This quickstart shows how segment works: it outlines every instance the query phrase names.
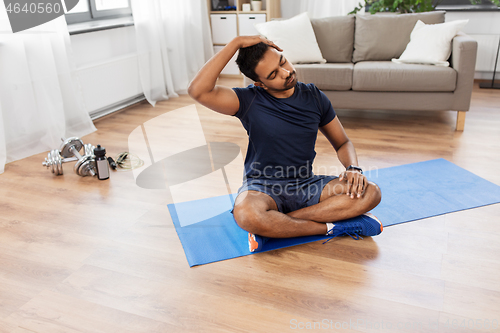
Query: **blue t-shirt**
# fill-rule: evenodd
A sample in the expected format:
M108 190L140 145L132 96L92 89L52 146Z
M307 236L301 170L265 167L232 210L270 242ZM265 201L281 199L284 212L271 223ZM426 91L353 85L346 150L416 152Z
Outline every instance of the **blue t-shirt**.
M312 164L316 154L314 149L319 127L326 125L335 118L336 114L328 98L313 84L305 84L297 81L293 95L288 98L277 98L266 92L263 88L252 85L245 88L233 88L239 99L239 111L234 115L240 119L249 136L249 143L245 163L245 177L250 178L306 178L312 176Z

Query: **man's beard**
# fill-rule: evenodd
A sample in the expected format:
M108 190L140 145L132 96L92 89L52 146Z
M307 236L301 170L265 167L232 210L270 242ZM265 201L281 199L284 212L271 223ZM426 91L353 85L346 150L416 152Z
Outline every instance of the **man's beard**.
M293 75L297 72L293 71L287 78L285 81L285 83L282 89L268 87L268 89L273 90L271 91L282 92L294 88L297 82L296 76L290 81L288 82Z
M296 74L295 70L294 70L285 81L284 90L288 90L294 87L297 81L296 79L296 75L291 81L290 78Z

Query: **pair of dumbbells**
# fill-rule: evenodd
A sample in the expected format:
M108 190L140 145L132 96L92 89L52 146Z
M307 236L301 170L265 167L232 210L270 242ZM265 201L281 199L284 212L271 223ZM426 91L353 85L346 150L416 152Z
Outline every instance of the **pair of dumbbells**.
M62 175L63 171L62 164L68 162L77 161L73 169L76 174L83 177L88 176L96 176L96 171L94 149L95 147L91 144L84 144L82 140L77 137L72 137L67 139L60 139L63 141L59 150L55 149L50 151L42 164L43 165L51 169L52 173L56 175ZM84 155L82 156L79 151L84 147Z

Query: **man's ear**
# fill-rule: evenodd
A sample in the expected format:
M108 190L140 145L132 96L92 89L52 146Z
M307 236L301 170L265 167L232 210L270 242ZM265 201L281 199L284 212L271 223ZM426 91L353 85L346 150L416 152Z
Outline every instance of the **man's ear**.
M264 89L268 89L267 88L262 82L258 81L256 81L255 83L254 81L254 85L260 87Z

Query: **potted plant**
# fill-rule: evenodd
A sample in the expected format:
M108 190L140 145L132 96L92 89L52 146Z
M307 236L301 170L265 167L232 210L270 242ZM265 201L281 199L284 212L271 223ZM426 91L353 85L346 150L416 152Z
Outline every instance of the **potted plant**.
M254 11L260 11L262 8L262 1L260 0L251 0L251 4L253 12Z
M369 11L372 15L378 12L388 12L411 13L430 11L436 10L436 7L444 0L365 0L364 4L361 3L351 12L348 14L355 14L364 8L364 7L369 6ZM480 4L483 0L468 0L473 4ZM494 5L500 6L500 0L490 0Z

